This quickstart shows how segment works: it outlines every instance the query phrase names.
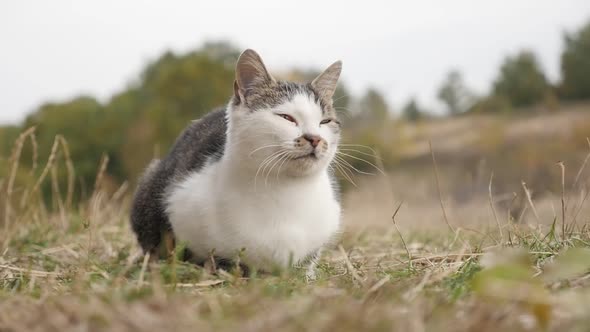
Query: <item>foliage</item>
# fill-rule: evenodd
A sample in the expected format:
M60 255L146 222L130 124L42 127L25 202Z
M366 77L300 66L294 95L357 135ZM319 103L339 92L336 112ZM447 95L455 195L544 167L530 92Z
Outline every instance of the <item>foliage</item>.
M448 113L452 115L456 115L464 112L471 106L473 98L471 93L465 85L461 74L456 70L452 70L447 75L444 81L438 91L438 98L446 104Z
M20 130L33 126L37 127L36 133L39 143L39 158L44 161L48 157L56 135L61 134L68 140L72 159L76 162L77 181L87 185L92 184L102 154L109 155L109 174L119 182L136 177L150 159L165 152L188 122L205 114L215 107L225 104L230 96L234 77L233 67L239 52L228 43L207 43L199 49L185 54L167 52L144 69L139 79L124 90L115 94L111 100L103 105L92 97L82 96L60 103L47 103L41 106L25 120ZM14 129L6 128L0 134L14 136ZM28 147L24 153L30 155L32 150ZM24 158L25 164L30 163L29 158ZM5 151L6 147L0 146Z
M373 124L381 123L389 118L389 107L385 99L381 93L374 88L369 88L366 92L361 98L359 102L359 112L358 116L363 122L368 123L375 123Z
M564 37L565 49L562 54L561 59L561 75L562 73L561 92L563 97L573 99L583 99L590 98L590 22L574 33L566 33Z
M419 120L425 117L425 111L421 109L417 102L415 98L411 98L407 103L402 109L402 116L409 121L414 122Z
M506 97L499 95L494 95L490 96L484 97L478 100L470 107L469 112L480 113L507 113L512 112L513 108L510 102Z
M545 77L538 63L536 56L530 51L525 50L514 56L508 56L500 68L500 72L494 83L493 90L493 95L502 96L508 99L512 105L516 107L529 106L541 101L548 89L548 85Z

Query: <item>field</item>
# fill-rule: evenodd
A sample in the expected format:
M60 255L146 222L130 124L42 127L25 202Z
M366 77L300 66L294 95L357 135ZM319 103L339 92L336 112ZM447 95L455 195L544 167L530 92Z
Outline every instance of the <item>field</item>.
M41 203L37 182L51 183L56 176L50 157L45 171L26 188L17 188L11 175L1 180L0 213L0 331L138 331L185 330L258 331L262 330L365 331L587 331L590 323L590 205L587 201L589 175L588 150L576 160L576 167L555 168L554 176L559 188L540 196L532 195L526 184L515 183L522 189L519 218L514 218L508 213L516 199L507 199L496 194L493 179L485 175L485 192L478 191L468 200L451 199L449 192L462 191L460 181L430 154L453 146L438 140L433 150L416 140L417 153L428 156L427 170L417 173L406 168L372 176L355 177L356 186L347 190L343 198L345 226L339 242L333 244L320 262L317 281L306 281L303 271L294 269L242 278L238 271L224 271L198 267L180 261L174 256L154 263L142 255L128 226L128 211L131 188L125 184L115 191L103 190L102 181L106 167L99 167L94 191L84 203L74 203L68 190L54 185L51 206ZM11 169L18 168L16 155L27 138L26 134L16 144L10 163Z

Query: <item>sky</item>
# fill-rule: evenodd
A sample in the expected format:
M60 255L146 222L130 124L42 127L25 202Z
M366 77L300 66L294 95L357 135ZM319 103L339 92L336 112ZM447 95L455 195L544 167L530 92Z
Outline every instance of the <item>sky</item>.
M559 80L559 56L563 50L563 31L574 31L590 20L590 0L525 0L503 1L493 0L335 1L303 0L293 1L259 0L232 1L224 0L193 1L109 0L94 1L78 0L1 1L0 8L0 124L17 123L44 101L60 102L81 94L94 95L103 102L137 78L143 66L166 50L185 52L200 46L204 41L227 40L242 48L252 48L258 51L271 71L284 71L292 67L309 68L322 68L339 59L343 61L343 79L354 95L360 95L367 87L375 87L383 93L394 110L399 108L413 95L425 106L435 111L443 108L436 98L436 91L448 71L453 68L460 70L468 86L481 95L488 92L504 57L525 48L535 52L549 78L554 81Z

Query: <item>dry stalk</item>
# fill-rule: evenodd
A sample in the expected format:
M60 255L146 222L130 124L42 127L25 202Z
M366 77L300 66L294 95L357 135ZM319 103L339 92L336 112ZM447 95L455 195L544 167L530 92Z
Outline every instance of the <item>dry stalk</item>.
M521 183L523 188L529 204L538 223L540 224L541 222L535 206L532 200L531 194L525 182L523 180Z
M94 191L92 195L93 196L101 189L101 185L103 181L104 175L106 173L106 169L109 161L109 158L107 154L103 154L100 162L94 186Z
M62 229L65 229L67 224L66 217L66 212L65 207L63 201L61 197L61 193L59 187L57 169L56 165L54 164L51 169L51 182L53 194L52 195L54 202L58 209L61 223Z
M20 157L22 153L23 144L27 137L35 131L36 127L30 127L19 135L15 142L11 155L10 160L11 168L6 188L5 206L4 215L4 231L7 232L9 227L10 222L11 206L10 204L13 192L15 179L19 165Z
M577 217L583 206L588 196L588 192L586 191L583 195L580 205L577 210L574 214L570 227L570 232L573 232L575 228L576 224ZM590 151L585 158L584 161L581 166L576 175L573 185L572 184L572 189L575 189L579 181L587 163L590 158ZM589 149L590 147L590 138L586 138L588 145ZM566 202L566 210L569 205L569 196Z
M561 173L561 201L562 223L562 240L565 241L566 237L566 221L565 217L566 213L565 196L565 167L564 162L560 161L556 164L560 167Z
M492 186L493 181L494 173L492 172L490 177L488 189L489 195L489 203L495 220L497 225L500 236L501 241L502 245L504 242L503 233L501 225L495 208L495 205L493 197Z
M54 140L48 160L41 174L34 185L32 190L30 191L25 200L25 205L28 201L28 198L32 195L36 194L39 190L42 183L54 164L56 158L59 145L59 140L57 136Z
M140 269L140 273L138 281L138 287L140 287L143 285L144 281L145 271L146 273L148 263L150 259L150 254L148 251L144 256L144 257L141 270Z
M358 274L356 270L352 264L348 256L348 255L342 246L343 245L338 245L339 249L342 255L348 270L351 273L353 281L358 285L362 285L363 280L362 279Z
M58 139L59 139L64 156L65 163L68 177L67 185L66 208L67 209L71 208L73 198L75 182L75 172L74 165L72 161L69 149L67 142L63 136L57 135Z
M433 163L433 167L435 178L439 200L441 208L445 222L450 230L454 233L456 233L456 231L451 225L448 219L445 207L443 201L439 178L438 170L434 152L431 141L429 141L429 145L432 159Z
M407 254L409 263L409 267L412 268L412 256L409 250L401 232L399 228L395 219L403 203L403 201L399 203L399 204L394 212L392 216L392 222L394 226L400 237L403 246Z

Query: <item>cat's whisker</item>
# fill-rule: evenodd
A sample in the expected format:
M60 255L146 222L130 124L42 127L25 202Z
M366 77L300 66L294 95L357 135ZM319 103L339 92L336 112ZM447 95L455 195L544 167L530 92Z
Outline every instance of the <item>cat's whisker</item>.
M286 162L293 158L288 154L283 160L279 166L279 167L277 171L277 176L276 174L277 182L278 182L281 169L285 162Z
M365 148L369 150L375 154L376 156L377 154L377 153L372 147L365 145L358 144L354 144L340 143L339 146L344 147L358 147Z
M356 184L348 174L336 160L334 163L335 166L346 180L356 187Z
M344 107L335 107L334 109L339 116L344 116L349 119L352 119L353 117L352 113L354 112L349 109Z
M346 171L346 173L350 178L354 178L354 174L353 170L351 170L350 166L347 165L340 160L335 159L335 161L342 169L342 170Z
M260 164L255 174L254 180L254 184L255 190L257 187L257 178L262 168L266 165L274 158L284 152L284 150L280 150L276 152L275 152L263 160Z
M368 161L364 159L357 157L353 156L353 155L342 152L337 152L337 154L343 155L365 163L373 167L377 170L383 175L385 175L385 172L379 168L379 167Z
M265 182L265 186L268 186L268 181L269 177L272 173L272 170L280 163L283 158L288 157L290 153L287 151L279 157L274 160L267 173L266 172Z
M277 160L287 153L289 152L285 150L281 150L277 152L279 153L275 153L271 158L267 158L268 160L262 168L262 175L264 178L266 173L266 171L270 165L271 165ZM265 177L265 185L266 187L267 183L266 178ZM255 177L255 181L258 174L258 170L257 173Z
M375 158L376 159L381 160L383 159L373 154L366 153L355 149L341 148L337 149L340 151L353 152L361 154L366 156Z
M333 99L333 102L335 102L347 97L351 97L350 96L349 94L344 94L342 95L337 98Z
M280 163L280 164L277 170L276 175L277 183L279 182L279 178L280 172L281 167L283 166L285 162L291 158L290 155L291 154L286 154L277 161L273 166L267 175L266 181L267 180L268 180L269 175L271 174L272 170L276 165Z
M334 157L338 158L339 161L345 164L348 168L353 170L360 174L369 175L376 175L373 173L371 173L359 170L343 158L337 155Z
M267 145L257 148L248 154L248 158L249 157L253 156L251 155L258 151L267 148L276 147L280 147L283 145L277 144L270 144L272 145Z

